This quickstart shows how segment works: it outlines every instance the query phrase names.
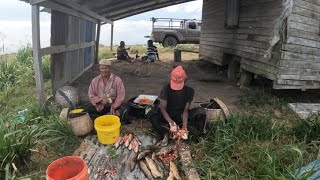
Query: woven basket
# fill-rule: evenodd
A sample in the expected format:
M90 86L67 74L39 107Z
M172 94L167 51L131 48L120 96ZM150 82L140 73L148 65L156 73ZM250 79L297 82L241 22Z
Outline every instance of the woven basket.
M79 136L83 136L88 134L89 133L93 130L93 122L90 117L88 113L84 112L80 112L82 113L69 114L69 124L70 124L75 135Z
M199 105L199 107L203 107L205 109L206 113L207 121L210 122L210 121L212 122L219 121L225 119L225 117L222 111L216 104L217 103L212 103L210 106L210 103L203 103ZM208 106L209 104L209 108Z
M63 108L61 111L60 116L59 116L61 121L67 122L68 118L69 108Z
M55 101L60 104L63 108L70 107L75 108L71 106L77 106L79 104L80 100L78 89L74 87L70 86L64 86L60 88L59 88L56 93L55 94ZM64 93L66 97L63 97L58 91L60 91ZM66 98L67 96L68 100ZM68 101L69 99L70 103ZM70 104L71 102L72 104L72 105Z
M208 122L212 121L214 122L222 120L226 119L225 118L221 109L211 109L205 108L206 112L207 120Z

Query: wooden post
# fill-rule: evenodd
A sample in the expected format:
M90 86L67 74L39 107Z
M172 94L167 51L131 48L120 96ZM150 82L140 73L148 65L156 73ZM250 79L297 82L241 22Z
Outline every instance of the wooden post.
M174 52L174 62L181 62L181 50L175 49Z
M40 31L39 12L39 5L37 4L33 5L32 6L32 35L33 55L34 67L35 73L36 87L37 91L37 95L38 101L40 105L44 105L46 99L45 98L44 84L43 80L42 63L40 48Z
M99 20L97 30L96 41L96 45L95 49L96 47L95 52L95 64L98 64L99 60L98 61L99 46L100 33L101 27L101 20L100 22Z
M113 48L113 34L114 26L112 23L111 28L111 34L110 45L110 49L112 52Z

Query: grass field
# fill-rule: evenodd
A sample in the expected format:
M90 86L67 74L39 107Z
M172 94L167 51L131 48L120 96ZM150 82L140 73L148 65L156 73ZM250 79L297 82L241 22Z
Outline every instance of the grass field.
M295 169L317 158L319 154L320 141L320 117L316 115L306 121L297 117L287 106L289 98L280 97L268 88L259 88L255 87L244 91L235 111L232 116L224 122L209 123L207 134L198 141L192 141L191 146L194 162L194 166L198 171L202 179L295 179L294 174ZM9 179L28 178L35 179L44 178L45 168L52 160L64 155L70 155L79 144L79 139L72 132L69 126L58 118L60 109L53 104L49 104L45 107L38 107L35 96L35 86L32 59L32 51L29 45L21 48L16 54L0 55L0 179ZM50 59L47 55L43 60L43 69L47 93L50 94ZM108 47L100 46L99 58L111 58L113 54ZM142 54L146 51L146 46L131 46L130 52L137 51ZM178 48L186 48L197 50L198 46L183 45ZM159 46L159 52L173 52L171 48L163 48ZM17 112L27 109L24 113L24 118L19 117ZM18 171L13 171L12 162L17 166Z
M115 53L116 53L117 46L113 47L113 51L111 51L109 46L106 46L100 45L99 50L99 56L98 54L99 59L106 58L113 58ZM125 47L130 47L130 50L128 50L129 55L130 54L134 54L136 51L140 54L138 55L144 55L146 52L147 46L145 45L130 45L132 46L127 46ZM186 50L199 51L199 45L190 45L182 44L175 47L177 48ZM159 54L162 54L168 52L173 52L174 50L174 48L164 48L163 46L159 45L157 45L157 47Z
M36 97L32 56L32 51L30 46L22 47L16 54L0 56L0 179L16 179L19 177L38 179L44 176L45 172L43 168L47 166L49 162L61 156L70 154L79 142L78 138L74 136L69 125L59 119L60 108L50 104L46 107L41 107L37 104ZM43 57L43 70L46 87L47 92L51 92L50 87L50 65L49 56ZM14 171L12 164L13 162L19 171ZM19 116L18 112L27 109ZM37 161L40 157L44 161Z
M269 90L257 88L244 91L236 111L231 118L227 119L226 122L219 122L210 124L208 133L199 143L192 146L195 153L195 166L200 173L203 179L295 179L294 173L297 168L316 159L319 151L319 139L318 130L319 126L318 115L312 119L304 120L298 118L286 105L288 100L276 96Z

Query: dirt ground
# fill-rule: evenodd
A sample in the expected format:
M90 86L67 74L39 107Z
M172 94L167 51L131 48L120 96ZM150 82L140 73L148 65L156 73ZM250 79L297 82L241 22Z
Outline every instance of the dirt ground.
M220 98L228 107L234 106L241 92L239 88L235 83L227 82L226 78L218 71L218 67L211 63L205 62L207 61L198 60L198 54L192 53L182 53L182 62L173 62L173 52L169 52L160 54L161 61L149 64L138 62L131 63L122 61L112 61L112 72L118 76L123 80L126 90L126 100L139 95L140 94L159 95L162 87L169 82L170 73L173 68L178 65L182 65L186 71L188 76L186 84L194 88L195 90L195 95L192 107L197 106L202 102L209 101L210 98L216 97ZM94 66L74 82L72 85L79 89L82 103L88 103L88 98L87 93L89 84L93 78L99 74L98 64Z
M198 60L198 55L194 53L182 53L182 62L173 62L173 53L163 53L160 57L161 61L159 62L147 64L146 63L138 62L131 63L123 61L118 61L116 60L112 62L112 72L117 75L123 80L126 90L126 100L130 99L140 94L159 95L162 87L169 82L170 73L173 68L178 65L182 65L186 71L188 76L186 84L194 88L195 90L195 96L192 105L194 107L199 106L199 103L207 101L211 98L218 97L230 108L232 108L238 100L241 91L236 85L236 83L228 82L224 76L218 71L218 67L205 61ZM130 152L124 148L124 150L116 150L116 152L119 156L117 159L113 160L106 166L99 166L102 164L107 164L99 162L103 159L99 155L100 152L110 153L105 146L100 146L100 149L96 150L95 157L88 161L89 167L92 173L89 179L93 179L94 175L101 177L105 176L97 173L96 169L110 169L110 167L116 167L117 176L123 176L130 177L127 179L146 179L140 168L135 168L133 172L128 172L127 163L131 157ZM121 135L134 132L138 136L139 134L149 138L154 138L154 134L151 130L151 124L144 119L137 119L130 124L121 126ZM94 65L91 69L84 74L75 82L72 85L78 88L80 93L82 103L88 103L88 98L87 93L90 82L95 76L99 75L99 65ZM189 170L179 169L180 173L183 171L186 176L191 174L186 172L190 170L190 168L186 168ZM142 143L148 143L148 141L139 137ZM190 153L188 148L181 149L186 152ZM180 153L180 160L185 158ZM187 162L180 162L181 164L185 164ZM151 142L151 144L155 144L155 142ZM85 151L80 153L85 154ZM99 158L99 161L94 160ZM109 157L105 155L102 157ZM96 142L98 140L94 138Z

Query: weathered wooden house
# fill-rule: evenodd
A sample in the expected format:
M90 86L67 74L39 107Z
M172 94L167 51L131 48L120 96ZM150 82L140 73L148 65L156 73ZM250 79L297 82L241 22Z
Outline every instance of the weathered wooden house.
M248 83L253 74L259 75L272 80L274 89L316 89L320 88L320 27L320 0L203 0L203 15L202 20L203 24L200 45L200 57L221 66L228 66L228 76L232 79L240 74L240 83Z
M47 55L51 55L51 78L53 92L63 85L70 84L86 71L91 68L94 63L97 62L98 49L101 25L109 23L111 26L111 48L113 39L113 22L117 20L152 10L191 1L193 0L106 0L21 0L31 4L32 8L32 34L33 56L37 90L38 99L40 104L45 103L45 96L42 70L42 56ZM41 48L40 41L40 31L39 18L40 6L46 8L45 11L51 12L51 47Z
M240 82L244 84L248 83L254 74L259 75L272 80L274 89L313 89L320 88L319 78L320 70L319 52L320 44L319 30L320 24L320 0L203 0L203 7L202 28L200 46L200 57L206 60L222 66L228 66L228 74L229 78L236 78L240 73ZM101 24L111 23L111 43L113 31L113 22L120 19L159 8L186 2L193 0L86 0L22 0L32 4L32 19L33 55L39 103L44 103L45 99L43 80L41 69L41 57L50 53L52 62L52 85L54 90L73 81L92 66L97 60ZM51 10L51 47L41 48L40 43L39 8L41 6Z

